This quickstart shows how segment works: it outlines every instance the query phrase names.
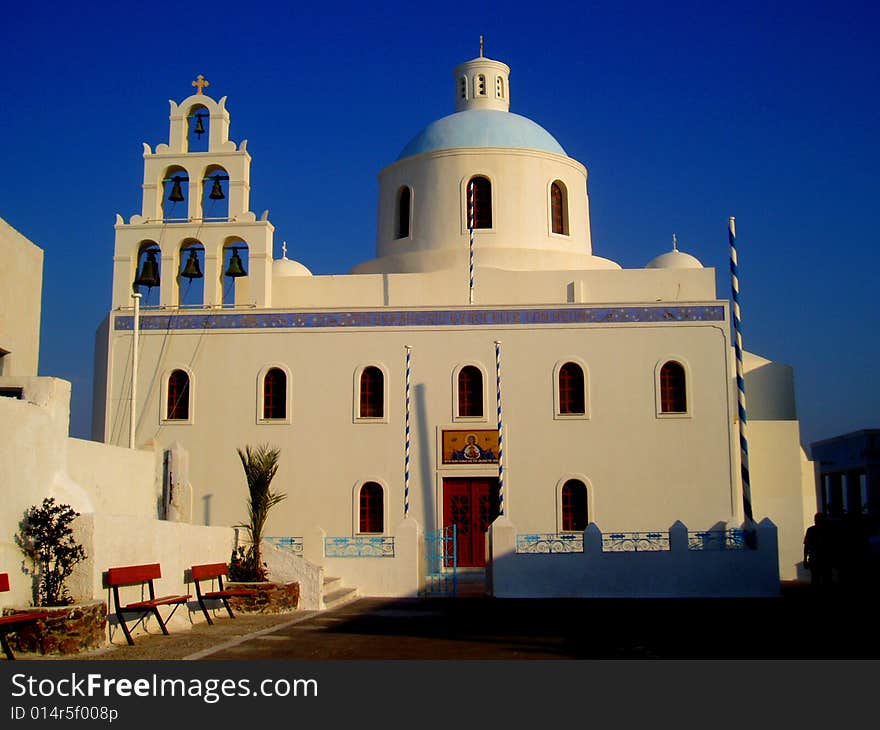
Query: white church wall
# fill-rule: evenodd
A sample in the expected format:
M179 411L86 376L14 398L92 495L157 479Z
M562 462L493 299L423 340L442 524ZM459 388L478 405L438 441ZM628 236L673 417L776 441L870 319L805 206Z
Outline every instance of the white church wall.
M756 549L718 550L691 550L688 545L688 527L678 522L668 529L669 549L643 552L603 552L601 532L596 524L589 525L583 536L583 552L567 553L516 553L516 534L523 531L511 520L500 517L490 528L491 579L492 593L495 597L514 598L574 597L580 598L617 597L776 597L780 590L776 546L776 530L772 522L766 519L758 525Z
M42 281L43 251L0 217L0 261L4 262L0 270L0 376L36 376L38 369Z

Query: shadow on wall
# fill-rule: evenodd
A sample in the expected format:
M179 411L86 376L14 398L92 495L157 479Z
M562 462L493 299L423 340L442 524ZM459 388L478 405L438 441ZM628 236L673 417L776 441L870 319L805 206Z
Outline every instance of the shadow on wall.
M745 373L746 404L749 420L797 420L794 392L793 370L789 365L765 361L765 363Z

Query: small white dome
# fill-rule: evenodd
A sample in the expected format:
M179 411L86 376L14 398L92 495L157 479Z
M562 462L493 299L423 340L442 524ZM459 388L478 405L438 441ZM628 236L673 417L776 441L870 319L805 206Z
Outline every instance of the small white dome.
M273 261L273 276L280 277L313 276L308 268L299 262L284 257Z
M697 258L689 254L679 251L676 249L659 256L650 261L645 268L654 269L697 269L704 267Z

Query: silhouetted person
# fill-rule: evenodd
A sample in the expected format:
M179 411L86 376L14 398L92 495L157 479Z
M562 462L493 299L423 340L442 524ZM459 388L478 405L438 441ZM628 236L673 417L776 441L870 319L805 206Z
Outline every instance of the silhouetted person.
M814 520L814 524L807 529L804 540L804 566L811 571L811 582L814 587L819 588L830 586L832 579L833 553L833 537L826 518L822 513L816 513Z

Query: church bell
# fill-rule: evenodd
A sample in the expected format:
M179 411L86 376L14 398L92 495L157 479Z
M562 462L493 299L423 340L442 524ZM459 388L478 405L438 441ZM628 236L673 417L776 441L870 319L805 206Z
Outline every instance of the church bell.
M213 184L212 189L208 197L213 200L221 200L225 198L220 182L220 175L213 175Z
M172 178L173 185L168 200L174 202L181 202L184 200L184 196L182 192L181 181L181 176L176 176Z
M195 278L203 278L203 274L201 270L197 254L196 249L190 249L188 259L184 268L180 275L185 278L186 278L190 281Z
M228 277L236 278L246 276L247 272L244 268L243 263L238 253L238 249L234 249L228 267L224 275Z
M193 131L197 136L200 140L201 135L205 133L205 128L202 121L203 114L196 114L196 123Z
M133 287L145 286L149 289L159 285L159 269L155 250L147 250L147 256L142 265L140 273L133 282Z

